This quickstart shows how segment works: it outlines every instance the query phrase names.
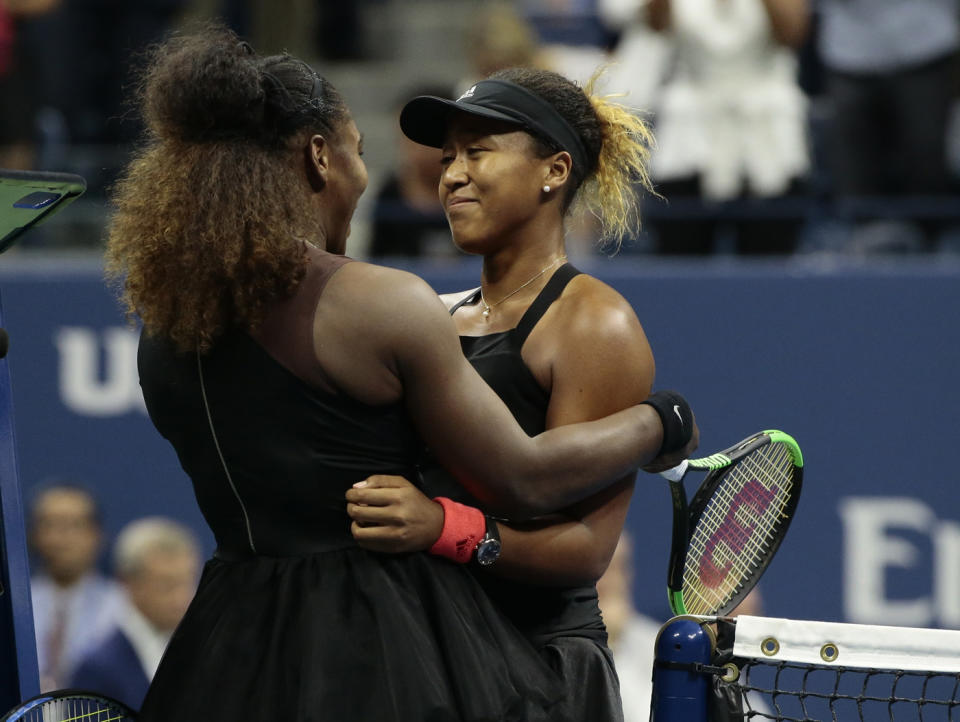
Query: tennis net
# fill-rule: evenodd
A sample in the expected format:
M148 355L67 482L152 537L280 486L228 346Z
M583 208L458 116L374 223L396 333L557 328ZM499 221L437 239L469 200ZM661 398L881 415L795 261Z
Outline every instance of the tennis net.
M658 640L654 679L653 722L686 721L774 720L778 722L865 721L895 720L906 722L960 721L960 631L849 624L741 616L735 619L678 618L665 625ZM692 632L691 624L703 630L704 638ZM702 704L693 700L702 695Z

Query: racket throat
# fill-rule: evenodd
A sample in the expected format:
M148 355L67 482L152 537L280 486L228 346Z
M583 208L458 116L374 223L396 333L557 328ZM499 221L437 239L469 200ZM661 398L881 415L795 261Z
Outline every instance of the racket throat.
M684 603L682 590L668 589L668 597L671 609L677 615L683 615L688 614Z

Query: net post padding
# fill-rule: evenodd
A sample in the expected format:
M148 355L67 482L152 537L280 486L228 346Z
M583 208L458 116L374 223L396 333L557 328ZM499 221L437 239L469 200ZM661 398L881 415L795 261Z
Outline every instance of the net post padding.
M960 630L930 629L808 621L740 615L736 618L735 657L775 662L779 661L818 665L834 665L846 667L933 672L960 673Z
M710 631L697 618L681 616L673 618L662 626L656 641L656 659L653 675L653 690L651 704L651 722L670 722L676 720L706 720L711 676L697 669L709 666L714 648L714 641Z

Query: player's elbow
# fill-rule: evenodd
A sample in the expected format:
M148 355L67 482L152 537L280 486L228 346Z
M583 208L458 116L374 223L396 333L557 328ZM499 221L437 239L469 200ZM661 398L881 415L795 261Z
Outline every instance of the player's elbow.
M485 503L486 509L495 516L512 519L526 519L541 515L551 510L545 507L533 492L518 479L515 483L506 483L495 496L488 498Z
M483 504L485 509L494 516L518 520L533 518L555 510L558 505L545 498L531 476L516 472L499 475L494 484L485 484L480 494L474 494Z
M589 556L584 565L583 573L586 578L584 583L594 584L601 578L606 571L609 565L609 556L602 554L596 553Z

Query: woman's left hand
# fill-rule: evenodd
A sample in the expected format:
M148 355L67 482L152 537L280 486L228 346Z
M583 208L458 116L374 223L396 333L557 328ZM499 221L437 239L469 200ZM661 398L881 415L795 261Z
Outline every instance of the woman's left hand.
M444 521L444 511L440 504L427 497L412 483L401 476L376 475L359 482L346 492L347 512L352 519L351 532L361 547L378 552L398 553L428 550L440 536Z

